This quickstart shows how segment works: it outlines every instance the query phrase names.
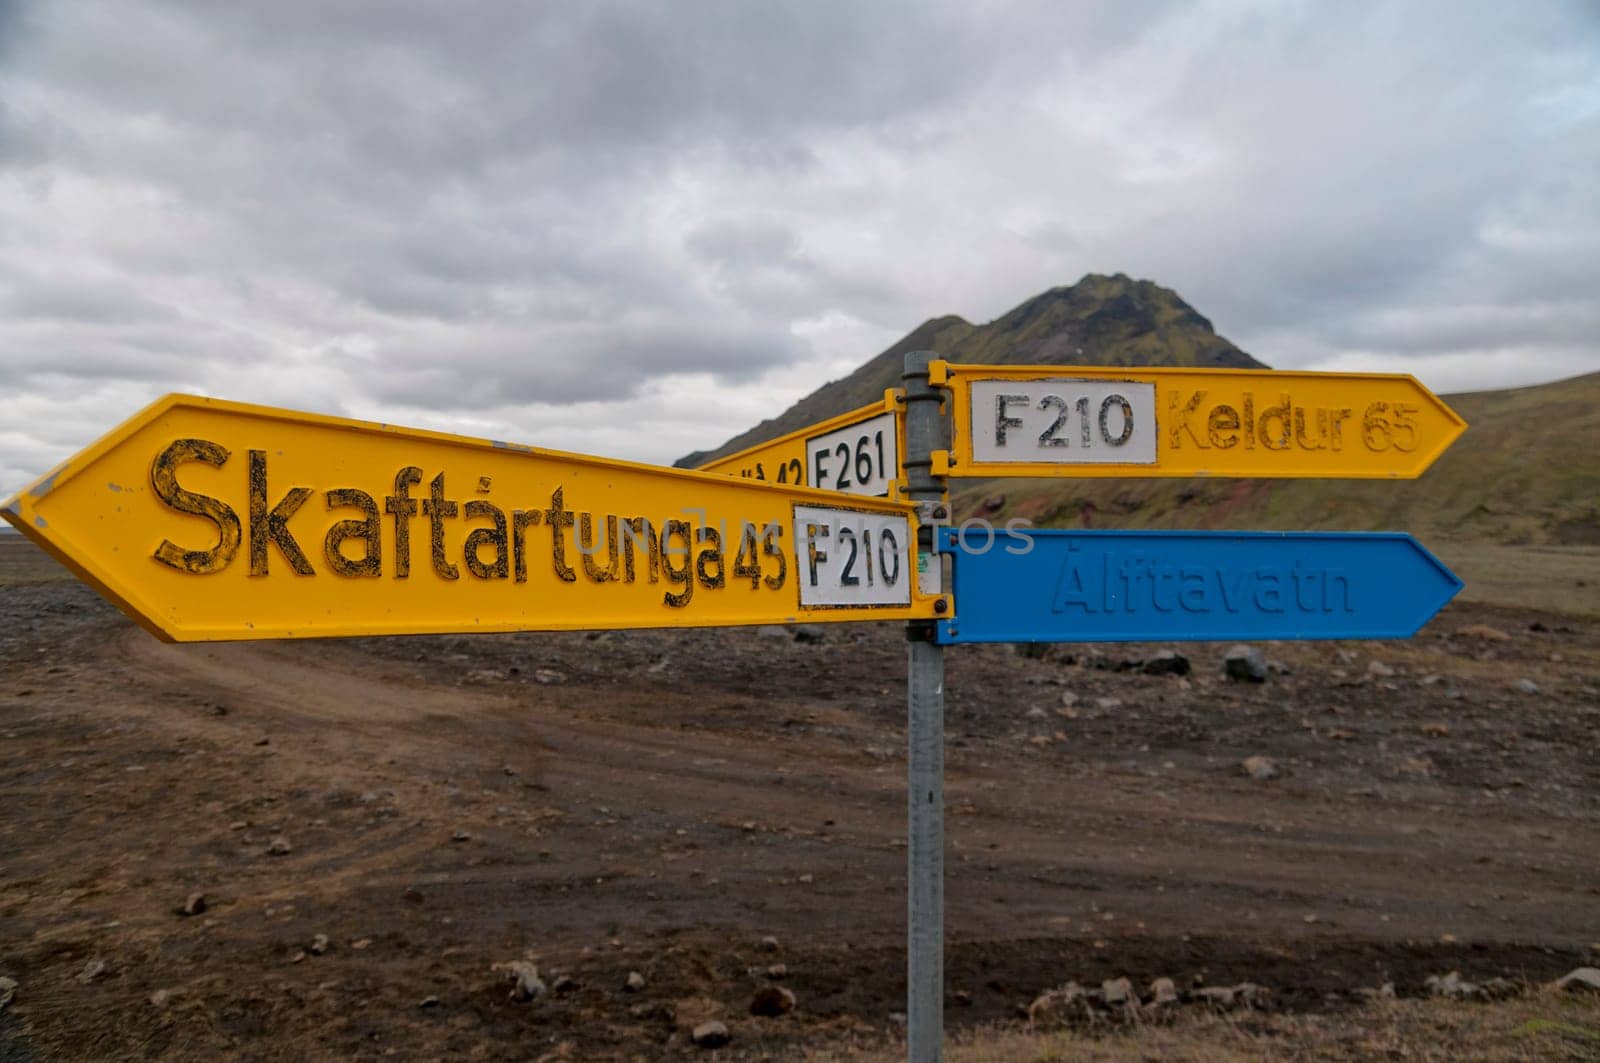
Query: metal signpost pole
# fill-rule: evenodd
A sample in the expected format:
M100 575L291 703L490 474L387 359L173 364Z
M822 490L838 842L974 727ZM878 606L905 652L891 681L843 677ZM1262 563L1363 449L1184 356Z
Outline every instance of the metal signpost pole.
M935 622L924 620L908 622L908 906L907 1017L908 1059L913 1063L935 1063L942 1059L943 997L943 752L944 670L943 647L935 642ZM910 498L922 511L917 551L919 568L925 563L930 574L922 590L946 593L930 520L947 519L944 479L931 475L932 451L947 448L947 419L941 415L941 392L930 385L927 365L936 356L930 351L907 352L903 374L906 408L906 453L904 461Z

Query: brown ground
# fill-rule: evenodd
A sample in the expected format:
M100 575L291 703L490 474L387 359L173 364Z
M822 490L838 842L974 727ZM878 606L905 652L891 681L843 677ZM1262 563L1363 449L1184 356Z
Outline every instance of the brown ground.
M733 1032L721 1058L789 1058L805 1047L892 1042L904 992L904 646L896 626L832 625L815 644L749 630L420 638L178 647L159 644L75 582L0 585L0 972L21 984L0 1018L0 1060L382 1057L528 1059L567 1043L571 1059L690 1055L679 1024L715 1013ZM1359 988L1393 980L1403 998L1443 971L1541 981L1600 957L1600 620L1475 604L1453 606L1411 642L1267 644L1289 672L1249 686L1221 678L1222 644L1181 645L1196 669L1187 680L1119 670L1163 646L1055 647L1038 659L1001 647L958 648L948 655L947 1019L952 1030L1010 1018L1045 987L1118 975L1267 984L1282 1012L1341 1012ZM526 957L573 984L532 1003L515 1003L494 964ZM777 962L800 1007L784 1019L751 1018L746 1005ZM1270 783L1242 777L1240 758L1270 755L1286 773ZM0 571L30 546L0 537ZM1462 635L1473 624L1510 634L1504 642ZM196 891L209 907L191 918L175 912ZM629 970L646 977L642 992L623 991Z

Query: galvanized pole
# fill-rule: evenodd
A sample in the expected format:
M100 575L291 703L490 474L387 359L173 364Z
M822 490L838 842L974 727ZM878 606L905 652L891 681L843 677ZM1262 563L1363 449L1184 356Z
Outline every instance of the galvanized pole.
M935 621L908 622L908 893L907 1030L909 1063L938 1063L942 1058L943 1002L943 884L944 840L943 753L944 672L943 647L933 641ZM941 560L935 552L931 523L949 519L944 480L931 475L931 452L948 448L948 424L941 412L941 392L929 384L928 365L934 352L918 351L905 354L903 377L906 407L906 454L904 459L910 499L919 504L921 524L918 541L919 570L927 567L921 590L945 594Z

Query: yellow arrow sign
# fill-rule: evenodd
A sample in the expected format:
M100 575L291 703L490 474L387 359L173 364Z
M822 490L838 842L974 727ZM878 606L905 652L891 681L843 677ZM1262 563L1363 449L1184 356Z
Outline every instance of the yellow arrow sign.
M958 365L935 361L932 365L933 380L953 390L952 450L935 454L934 474L976 477L1174 477L1413 478L1421 474L1465 429L1466 422L1411 376L1401 374L1342 374L1261 370Z
M905 504L751 482L416 430L186 396L167 396L4 505L1 514L156 635L174 641L419 633L721 625L934 617L935 599L917 594L914 510Z
M699 470L779 483L804 484L821 489L868 496L904 498L899 456L903 451L903 428L899 413L898 390L889 389L883 400L699 466Z

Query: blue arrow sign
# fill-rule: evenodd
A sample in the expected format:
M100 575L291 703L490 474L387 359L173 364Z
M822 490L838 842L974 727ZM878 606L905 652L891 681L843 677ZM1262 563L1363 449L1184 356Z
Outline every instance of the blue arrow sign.
M1245 639L1364 639L1409 637L1451 600L1463 583L1408 533L1141 532L1037 530L997 533L988 529L940 529L940 550L952 553L955 618L938 622L939 643L1028 642L1197 641Z

